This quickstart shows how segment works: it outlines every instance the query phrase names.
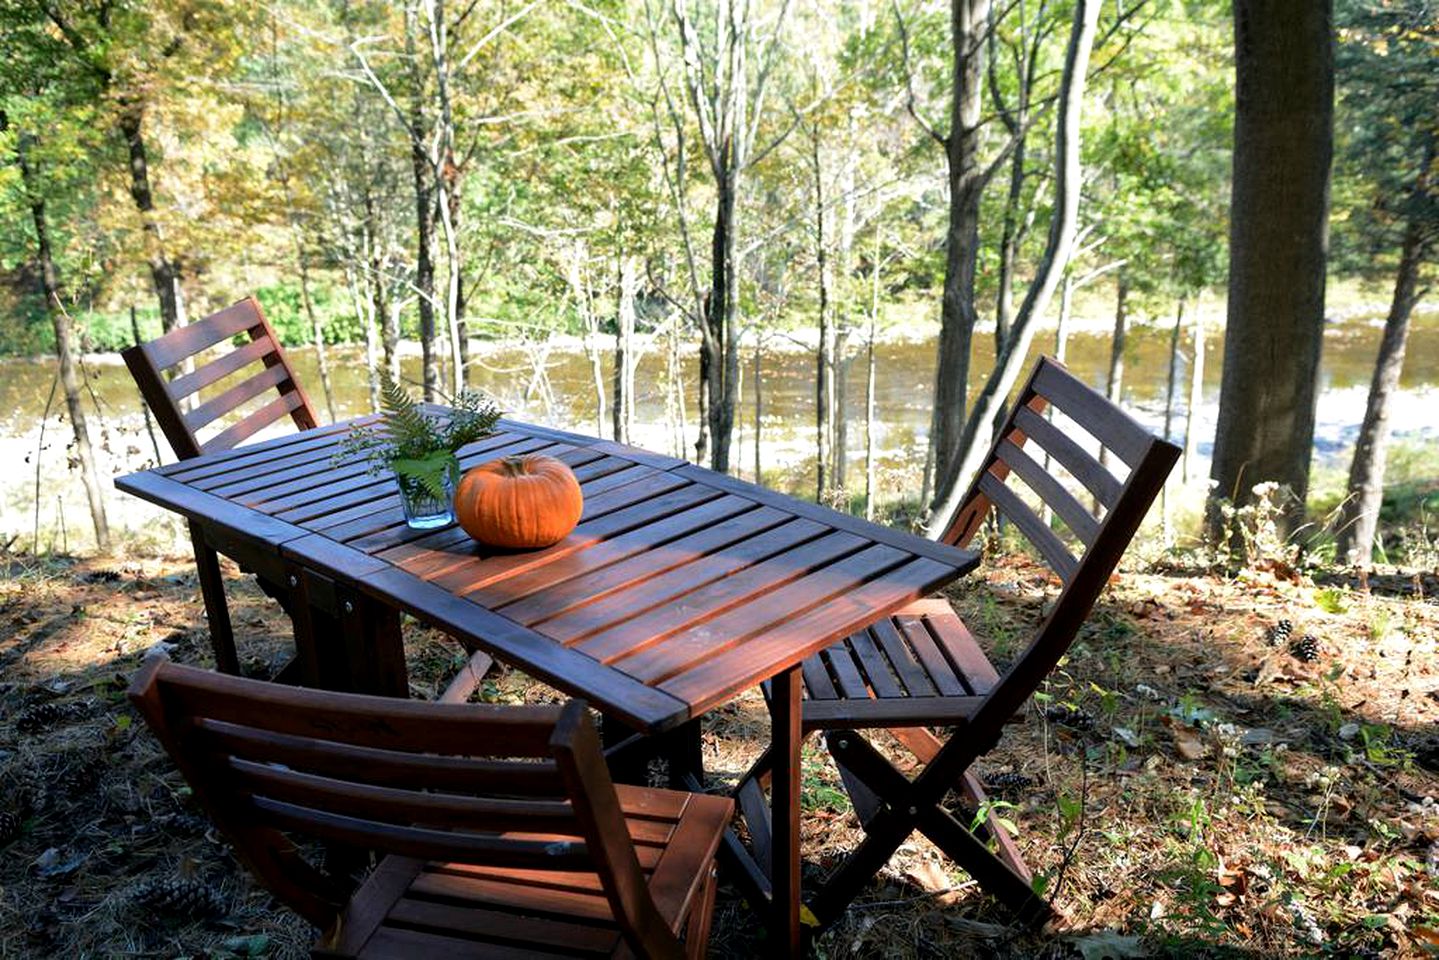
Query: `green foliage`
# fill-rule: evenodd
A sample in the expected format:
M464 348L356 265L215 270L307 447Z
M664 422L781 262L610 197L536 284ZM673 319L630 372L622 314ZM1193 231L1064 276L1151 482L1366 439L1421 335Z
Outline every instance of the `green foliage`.
M308 318L304 309L302 293L298 281L283 281L256 288L254 294L283 345L296 346L311 343L313 339ZM328 283L311 282L310 287L311 302L320 324L326 344L349 343L363 339L364 332L360 321L344 302L337 299L335 288Z
M422 491L437 499L446 499L445 479L458 482L459 461L456 453L462 447L491 433L501 414L491 399L482 394L467 390L454 400L452 412L445 416L427 413L400 383L396 382L385 367L380 369L382 422L380 426L355 425L335 456L337 461L361 457L369 460L371 472L378 475L389 469L394 471L407 493Z

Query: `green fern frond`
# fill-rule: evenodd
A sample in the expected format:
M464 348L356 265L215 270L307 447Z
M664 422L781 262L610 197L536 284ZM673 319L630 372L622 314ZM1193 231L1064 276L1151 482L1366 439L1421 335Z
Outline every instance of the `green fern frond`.
M465 390L453 402L453 411L446 416L430 415L384 367L378 371L381 385L380 400L382 419L378 425L369 424L353 427L332 460L337 464L357 458L368 459L371 473L379 474L390 468L401 478L402 485L415 484L436 498L444 498L444 476L457 480L458 462L455 453L460 448L491 433L501 414L493 400L481 393Z

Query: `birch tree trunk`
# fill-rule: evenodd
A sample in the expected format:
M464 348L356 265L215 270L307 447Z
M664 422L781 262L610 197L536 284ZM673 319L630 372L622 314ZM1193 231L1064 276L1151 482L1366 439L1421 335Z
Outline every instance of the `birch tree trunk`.
M1035 332L1034 321L1046 311L1069 261L1077 229L1081 185L1080 126L1088 63L1095 39L1100 3L1096 0L1077 0L1061 77L1055 151L1056 160L1054 206L1047 246L1034 278L1015 318L1011 336L996 358L995 365L966 420L947 483L936 488L936 508L926 525L926 534L936 539L942 535L965 490L960 481L975 473L987 450L985 440L1017 379Z

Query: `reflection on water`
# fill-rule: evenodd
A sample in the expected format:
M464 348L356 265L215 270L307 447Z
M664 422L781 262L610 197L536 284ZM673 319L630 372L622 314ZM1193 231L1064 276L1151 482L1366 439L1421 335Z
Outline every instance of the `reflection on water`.
M596 433L596 397L588 360L578 347L554 347L547 357L548 391L533 389L534 363L523 347L488 347L473 372L472 383L492 393L514 417ZM891 494L905 492L924 454L933 384L934 342L928 339L878 344L876 351L876 445L891 478ZM806 461L813 462L814 355L788 345L784 350L766 350L761 359L762 431L766 482L796 492L813 492ZM3 473L3 531L29 530L28 507L34 492L33 467L19 463L34 447L36 430L54 379L53 361L0 360L0 438L16 467ZM1319 451L1336 447L1351 436L1359 421L1382 329L1373 318L1344 321L1327 328L1323 353ZM110 470L118 473L139 466L150 446L139 432L139 400L127 371L120 363L89 364L92 388L111 432ZM1131 332L1126 360L1124 402L1142 420L1156 428L1162 422L1168 364L1169 330L1142 326ZM1414 402L1402 405L1393 427L1400 432L1431 426L1421 389L1439 384L1439 313L1415 317L1401 386ZM645 352L637 364L636 443L668 453L678 452L665 423L665 358L659 344ZM865 360L857 334L850 342L845 404L852 487L862 485ZM337 412L342 418L368 410L368 391L362 352L353 347L332 350ZM1085 381L1101 385L1108 364L1109 334L1078 331L1069 338L1068 364ZM745 344L743 365L743 404L733 461L744 475L752 477L755 386L753 344ZM1212 330L1206 348L1204 399L1197 427L1207 453L1218 395L1223 338ZM64 401L56 396L46 439L46 475L64 476L63 448L69 430L56 420ZM291 351L300 376L323 419L324 404L312 350ZM689 445L695 441L696 351L688 348L683 358ZM984 332L976 336L976 381L992 362L993 337ZM1188 357L1181 358L1174 433L1183 432L1182 411L1187 397ZM1032 354L1053 352L1053 332L1039 331ZM70 524L83 523L83 500L76 496ZM405 377L418 379L418 358L405 359Z

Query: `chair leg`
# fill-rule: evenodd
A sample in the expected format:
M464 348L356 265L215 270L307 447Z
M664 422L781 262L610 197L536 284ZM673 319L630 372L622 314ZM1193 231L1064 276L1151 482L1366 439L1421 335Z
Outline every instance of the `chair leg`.
M701 960L705 957L714 911L717 888L717 870L711 865L704 885L691 906L685 932L685 955L692 960Z
M703 758L701 728L698 720L692 720L666 735L661 749L667 762L670 789L685 789L688 783L695 782L703 784L705 780Z
M1022 922L1038 923L1053 915L1051 906L1033 890L1030 877L996 854L935 802L921 799L915 786L867 742L852 731L832 732L827 739L830 750L887 805L868 827L866 837L822 887L810 907L823 924L833 923L914 830L922 832L958 865L967 871L986 891L1018 914Z
M191 520L189 525L200 587L206 610L209 632L218 672L237 675L240 671L217 552L205 542L202 526Z

